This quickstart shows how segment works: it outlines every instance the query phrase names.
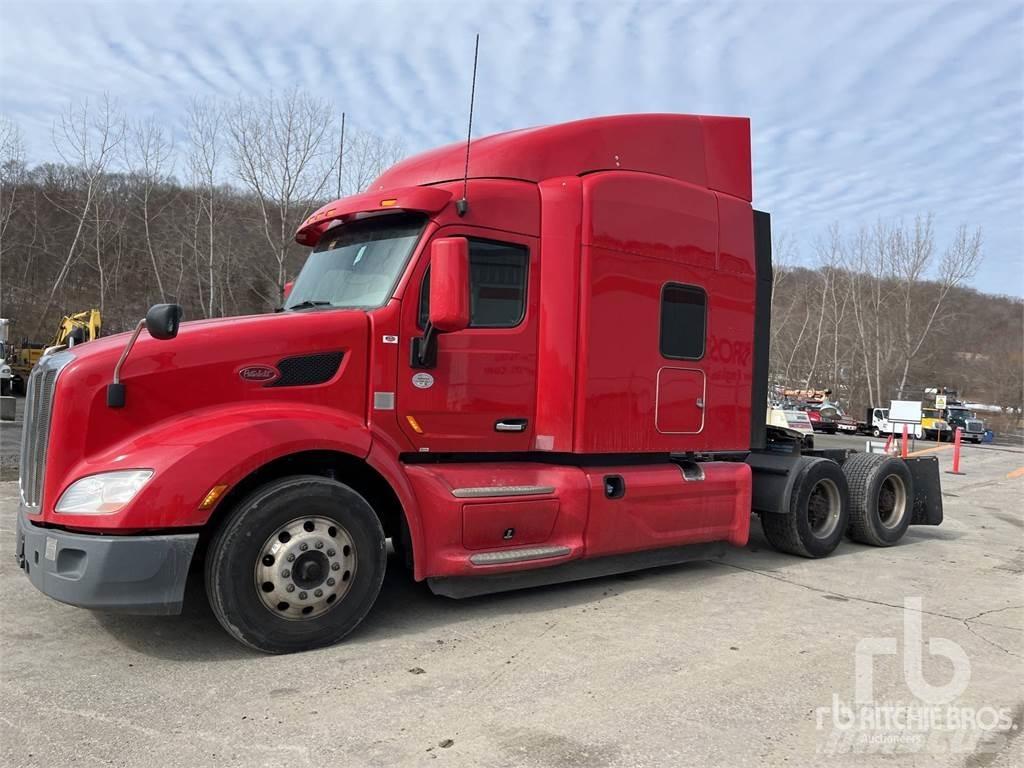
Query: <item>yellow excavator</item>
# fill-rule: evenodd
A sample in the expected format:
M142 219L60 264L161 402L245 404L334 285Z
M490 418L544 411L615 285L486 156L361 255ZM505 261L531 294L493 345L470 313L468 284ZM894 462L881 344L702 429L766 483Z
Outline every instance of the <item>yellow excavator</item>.
M81 312L64 316L60 322L56 334L48 344L24 342L19 346L10 348L10 358L6 361L10 368L10 379L9 386L14 394L24 394L29 375L32 369L43 355L54 349L66 346L71 346L93 340L100 336L102 322L100 310L94 308Z

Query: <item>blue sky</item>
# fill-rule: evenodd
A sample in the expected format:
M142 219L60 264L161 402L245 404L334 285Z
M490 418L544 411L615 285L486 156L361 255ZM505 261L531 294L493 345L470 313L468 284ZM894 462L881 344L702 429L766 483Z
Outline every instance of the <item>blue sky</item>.
M26 136L31 162L53 159L49 126L70 98L110 93L131 116L157 115L165 124L179 127L193 94L229 98L297 85L332 99L357 127L401 137L410 153L464 136L474 32L482 34L475 135L608 113L659 111L749 115L754 123L755 205L772 212L775 229L792 237L808 260L815 240L835 220L847 229L926 211L935 214L940 246L960 222L984 228L986 260L974 283L980 290L1024 296L1024 2L679 2L443 1L406 3L296 0L272 2L108 0L65 2L0 0L0 111L17 121Z

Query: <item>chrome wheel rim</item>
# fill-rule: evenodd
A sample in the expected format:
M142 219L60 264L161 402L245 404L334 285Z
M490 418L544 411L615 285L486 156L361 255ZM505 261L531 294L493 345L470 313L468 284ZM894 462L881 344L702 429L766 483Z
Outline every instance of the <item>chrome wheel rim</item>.
M313 619L323 615L340 602L351 586L358 560L354 543L348 531L336 521L320 516L297 517L278 528L264 543L257 555L254 570L254 586L263 605L277 617L298 621Z
M818 481L812 489L807 503L807 517L812 534L818 538L827 538L833 534L838 526L841 509L841 497L835 482L829 479L823 479Z
M902 478L894 474L886 477L881 484L878 501L878 513L881 524L888 529L895 529L899 527L905 517L907 509L907 494L905 485Z

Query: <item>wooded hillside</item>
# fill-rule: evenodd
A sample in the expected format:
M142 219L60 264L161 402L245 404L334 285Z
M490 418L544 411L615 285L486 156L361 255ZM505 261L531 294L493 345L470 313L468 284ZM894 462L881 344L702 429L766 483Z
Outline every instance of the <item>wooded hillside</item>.
M102 309L105 333L129 329L153 302L172 301L184 305L188 319L269 311L280 304L282 285L299 269L305 251L291 240L299 223L324 201L359 191L403 154L400 144L366 132L347 130L340 167L341 127L335 108L298 90L225 105L196 100L189 106L187 144L175 147L169 130L152 119L134 124L126 122L112 101L74 103L56 120L51 141L62 162L31 165L17 126L0 118L0 313L16 322L14 338L48 339L62 314L94 307Z
M871 228L845 234L834 227L817 242L812 266L795 266L784 234L776 241L771 364L772 383L798 388L831 388L842 405L857 415L868 405L883 405L896 398L921 399L926 388L942 387L957 390L965 400L997 405L1020 413L1024 387L1024 302L1014 297L986 295L966 286L982 257L982 233L961 227L949 243L935 243L930 216L921 216L911 224L880 221Z

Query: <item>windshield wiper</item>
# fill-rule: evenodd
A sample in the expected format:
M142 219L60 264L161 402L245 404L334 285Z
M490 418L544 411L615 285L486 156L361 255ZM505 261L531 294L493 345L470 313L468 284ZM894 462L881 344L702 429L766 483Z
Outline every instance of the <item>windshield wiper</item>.
M323 306L331 306L331 302L327 301L311 300L306 300L304 301L289 307L286 309L290 311L313 308Z

